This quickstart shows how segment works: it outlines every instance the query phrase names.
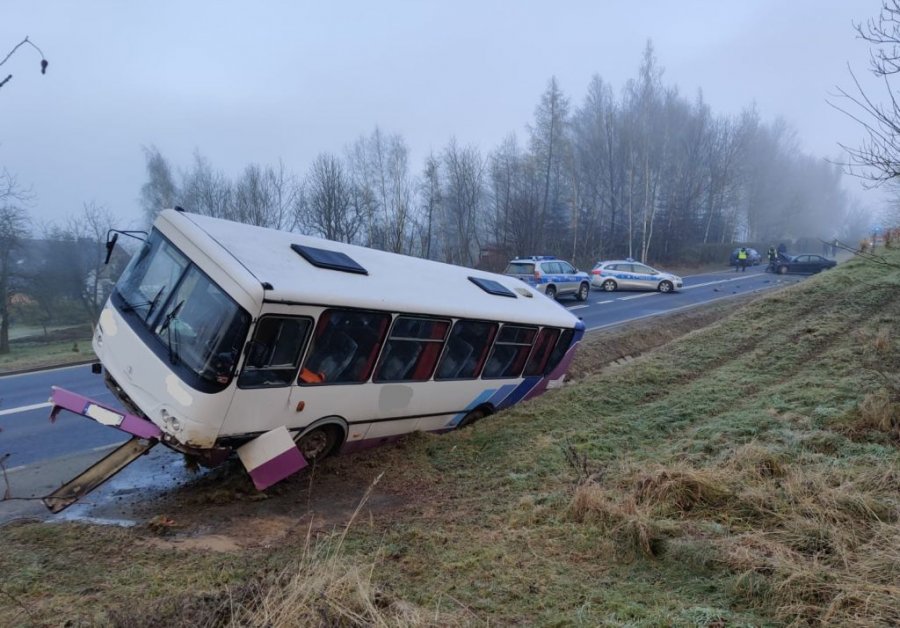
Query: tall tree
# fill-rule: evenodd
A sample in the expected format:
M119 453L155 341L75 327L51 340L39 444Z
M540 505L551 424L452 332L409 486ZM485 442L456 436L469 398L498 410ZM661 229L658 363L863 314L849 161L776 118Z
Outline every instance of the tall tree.
M9 330L10 326L9 309L13 286L13 280L20 271L16 262L15 253L29 232L30 219L24 205L30 198L30 193L19 186L14 176L4 170L0 174L0 354L10 353Z
M115 226L115 218L107 208L93 202L83 203L81 214L69 218L66 231L77 246L68 265L76 272L75 279L77 283L79 299L86 313L92 321L96 321L112 286L123 268L119 257L111 258L111 264L105 264L106 256L105 243L108 230Z
M421 248L422 256L427 259L432 259L432 246L435 221L442 204L442 198L440 178L440 161L432 152L426 159L423 173L419 187L419 193L422 205L423 224L423 240Z
M175 207L179 193L175 183L171 167L169 163L155 146L143 147L148 177L148 181L141 187L140 201L144 214L146 225L151 225L160 209Z
M305 193L300 212L300 224L307 230L328 239L350 243L354 241L361 227L360 207L353 202L352 184L345 172L341 161L334 155L322 153L315 159L306 178Z
M562 202L565 193L562 188L564 167L568 146L566 133L569 111L569 102L559 87L555 77L551 77L535 111L535 119L531 131L531 150L543 179L543 187L540 213L537 227L539 231L553 238L566 223L560 214L564 209Z
M450 142L444 151L442 158L445 178L443 212L444 233L447 241L444 249L445 261L473 267L480 249L482 233L482 209L484 197L484 188L485 164L479 150L473 146L463 148L458 145L455 138L451 138Z

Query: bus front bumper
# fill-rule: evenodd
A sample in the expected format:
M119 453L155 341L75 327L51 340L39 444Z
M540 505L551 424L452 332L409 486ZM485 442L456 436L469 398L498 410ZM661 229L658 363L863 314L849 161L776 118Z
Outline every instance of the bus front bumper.
M199 457L201 463L211 467L221 462L231 453L232 449L216 448L197 450L183 446L149 420L133 414L108 407L82 395L53 386L50 399L52 405L50 420L54 423L61 410L67 410L128 434L132 437L102 459L41 500L52 513L58 513L89 493L161 442L173 449ZM257 489L262 490L304 468L307 464L286 428L281 427L254 438L236 450Z

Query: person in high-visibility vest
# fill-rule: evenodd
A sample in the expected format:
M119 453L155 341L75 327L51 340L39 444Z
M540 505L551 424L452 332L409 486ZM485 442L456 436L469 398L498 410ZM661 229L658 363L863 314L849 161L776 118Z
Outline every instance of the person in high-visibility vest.
M748 256L748 252L745 247L741 247L738 253L737 258L738 262L738 266L740 266L741 272L745 272L747 264ZM736 267L736 273L737 271L737 265Z

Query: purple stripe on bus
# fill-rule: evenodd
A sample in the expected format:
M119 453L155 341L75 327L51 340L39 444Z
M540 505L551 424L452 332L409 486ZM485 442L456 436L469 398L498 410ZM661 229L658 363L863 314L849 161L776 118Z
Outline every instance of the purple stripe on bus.
M542 379L524 398L526 400L533 398L545 392L550 381L561 378L568 369L574 358L577 343L570 348L555 369L547 376Z
M297 447L292 447L248 472L257 490L263 490L299 471L308 465Z

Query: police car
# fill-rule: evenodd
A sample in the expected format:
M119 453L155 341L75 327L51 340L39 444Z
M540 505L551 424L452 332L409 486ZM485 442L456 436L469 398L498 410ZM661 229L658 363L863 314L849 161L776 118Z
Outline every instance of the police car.
M552 256L534 256L517 258L509 262L504 274L520 279L551 298L566 295L574 295L576 299L583 301L587 299L590 291L590 277L587 273L579 271L569 263Z
M638 262L629 259L600 262L594 267L591 273L591 279L593 286L608 292L619 290L656 290L667 293L683 288L683 281L681 277L660 271Z

